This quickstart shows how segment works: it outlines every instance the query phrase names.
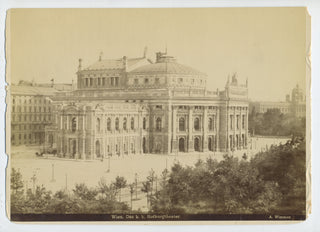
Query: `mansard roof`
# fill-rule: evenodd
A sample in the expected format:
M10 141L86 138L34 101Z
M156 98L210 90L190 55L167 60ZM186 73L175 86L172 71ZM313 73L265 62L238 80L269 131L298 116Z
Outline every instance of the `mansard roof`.
M125 67L125 63L123 58L119 58L121 59L106 59L100 60L91 65L84 69L85 70L98 70L117 69L124 69ZM136 65L138 62L142 61L147 58L141 57L139 58L126 58L127 65L128 67Z

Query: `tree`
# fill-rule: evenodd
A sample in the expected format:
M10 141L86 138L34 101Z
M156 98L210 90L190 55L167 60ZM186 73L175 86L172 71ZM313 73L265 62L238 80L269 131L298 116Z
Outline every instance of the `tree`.
M119 192L119 200L121 203L121 189L126 187L127 186L127 182L124 177L117 176L115 181L114 184L114 185Z
M22 209L23 211L24 199L24 191L23 189L24 187L21 173L13 168L11 170L10 182L11 198L10 200L11 204L11 212L14 213L21 213Z

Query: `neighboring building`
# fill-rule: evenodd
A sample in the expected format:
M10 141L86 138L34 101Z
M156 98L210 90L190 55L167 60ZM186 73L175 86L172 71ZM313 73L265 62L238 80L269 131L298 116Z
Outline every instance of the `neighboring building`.
M235 74L227 83L224 91L207 91L207 75L185 65L177 63L176 59L164 53L158 52L156 58L156 62L152 63L144 56L140 58L124 58L113 60L102 60L101 55L98 62L82 70L81 58L79 62L79 69L77 73L77 90L70 92L60 93L52 97L54 125L46 127L46 140L50 147L56 148L60 156L82 159L92 159L115 155L146 153L169 154L167 153L186 152L227 151L237 149L246 149L248 133L248 95L247 84L243 85L238 84Z
M18 85L11 85L9 89L9 93L11 105L9 104L11 108L11 145L32 144L41 144L44 142L45 134L45 126L51 124L53 119L52 114L52 110L50 97L54 95L57 91L54 86L49 85L51 84L36 85L33 83L24 81L20 81ZM65 85L65 89L71 90L71 85Z
M291 96L291 100L290 98L290 94L286 95L286 101L282 102L267 102L259 101L253 102L253 101L249 103L250 113L264 113L271 109L278 109L281 113L286 114L291 114L294 116L299 118L306 117L306 99L301 88L297 85L292 91Z

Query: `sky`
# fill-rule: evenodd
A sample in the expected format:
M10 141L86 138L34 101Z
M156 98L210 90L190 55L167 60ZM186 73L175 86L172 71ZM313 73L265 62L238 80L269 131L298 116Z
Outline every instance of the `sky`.
M304 8L194 8L192 9L15 9L11 10L7 20L7 65L8 76L12 83L16 83L20 80L32 80L43 83L49 83L52 78L58 83L70 83L76 79L76 73L78 65L78 59L82 58L84 67L88 66L98 60L101 51L104 59L111 59L123 57L141 57L146 46L148 47L147 57L155 61L155 52L163 51L167 48L168 54L175 56L178 62L194 68L208 75L207 88L213 90L224 89L228 76L236 72L238 77L238 82L243 83L248 79L249 87L249 98L253 100L278 101L284 100L286 95L298 84L304 90L306 86L306 58L308 44L306 40L306 12Z

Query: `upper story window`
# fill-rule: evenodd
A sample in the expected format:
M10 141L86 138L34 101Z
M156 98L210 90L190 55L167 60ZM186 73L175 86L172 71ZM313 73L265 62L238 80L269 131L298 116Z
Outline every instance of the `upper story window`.
M134 118L132 116L131 121L131 128L133 131L134 127Z
M15 99L13 99L13 104L15 104Z
M232 115L230 115L230 129L233 129L234 127L234 116Z
M179 120L179 131L185 131L185 118L183 117L182 116Z
M75 116L73 119L72 117L72 119L71 125L72 123L71 127L73 133L74 132L76 131L77 124Z
M126 130L127 130L127 118L124 118L123 121L123 129Z
M115 121L115 130L119 130L119 118L116 118Z
M183 78L178 78L178 82L181 83L183 82Z
M105 77L103 77L102 80L102 85L105 86Z
M149 83L149 79L147 78L145 78L144 81L145 84L148 84Z
M155 84L159 84L160 83L160 79L159 78L155 78Z
M114 86L115 84L115 78L113 77L110 78L111 84L111 86Z
M98 78L98 86L101 86L101 78Z
M236 124L238 130L240 127L240 115L236 115Z
M134 83L135 85L139 84L139 79L135 78L137 79L134 79Z
M194 129L197 131L201 130L200 129L200 120L197 116L194 120Z
M214 119L213 118L209 118L208 127L210 131L214 130Z
M156 109L162 109L162 105L156 105Z
M97 118L96 121L96 131L99 132L100 130L100 118Z
M119 84L119 77L115 77L115 86L118 86Z
M157 131L161 131L162 125L162 120L159 116L156 120L156 129Z
M146 130L146 125L147 121L145 117L143 119L143 129Z
M111 131L111 120L109 117L107 120L107 131Z
M88 79L90 80L90 86L93 86L93 78Z
M242 115L242 129L245 129L245 115Z
M85 86L89 87L87 86L89 86L89 82L88 78L85 78Z

